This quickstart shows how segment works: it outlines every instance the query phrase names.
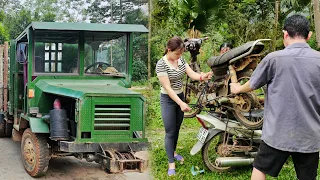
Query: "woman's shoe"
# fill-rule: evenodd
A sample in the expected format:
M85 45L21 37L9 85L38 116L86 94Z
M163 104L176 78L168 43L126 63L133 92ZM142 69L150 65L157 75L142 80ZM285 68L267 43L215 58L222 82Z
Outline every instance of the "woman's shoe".
M179 164L183 164L184 163L184 159L181 155L177 154L178 155L174 156L174 160L175 159L181 163Z
M168 169L168 176L174 176L176 173L175 169Z

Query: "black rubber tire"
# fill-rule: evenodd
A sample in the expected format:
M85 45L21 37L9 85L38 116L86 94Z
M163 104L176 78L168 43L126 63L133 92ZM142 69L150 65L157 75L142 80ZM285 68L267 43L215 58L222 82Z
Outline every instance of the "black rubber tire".
M219 145L223 142L224 132L220 132L214 136L203 146L202 151L202 157L203 161L207 168L211 171L222 172L228 171L232 168L230 167L221 167L215 166L215 160L216 158L213 159L213 163L212 161L211 163L210 156L214 156L215 154L212 153L216 153L216 156L219 157L220 157L217 153L217 149ZM212 148L212 143L214 143L213 146ZM211 148L210 146L211 144Z
M253 130L257 130L262 128L263 124L263 119L255 123L251 122L250 122L247 120L242 118L241 115L240 116L237 112L233 111L233 114L238 121L244 126L248 129Z
M6 137L6 132L5 134L6 126L6 121L2 121L4 122L0 123L0 138L5 137Z
M192 118L194 117L201 112L201 109L197 107L192 107L196 105L194 104L193 104L198 98L198 93L195 87L191 85L187 85L186 88L187 88L185 92L186 92L185 96L186 100L186 102L192 109L191 111L187 112L184 113L184 118ZM193 103L191 102L190 104L190 99L192 99Z
M42 134L36 134L32 133L30 129L26 129L23 134L21 144L21 155L23 164L26 171L30 176L34 177L38 177L43 176L46 172L48 168L50 157L48 144L47 143L48 137Z
M233 116L243 125L247 128L251 130L254 130L261 129L263 125L263 117L260 121L254 122L253 122L249 120L245 117L239 112L235 111L232 111ZM260 91L259 90L255 90L248 93L243 93L243 95L248 97L252 99L251 104L256 107L258 102L253 101L253 94L251 93L255 93L257 95L256 91ZM239 78L238 79L239 83L241 79L250 79L248 72L244 75L247 75ZM266 86L262 86L264 87L259 88L262 92L264 97L266 93ZM258 105L261 106L263 106L263 104ZM236 108L235 104L234 107L235 108Z
M5 136L7 137L11 137L12 136L13 124L14 123L6 123L5 132Z
M258 121L254 122L256 121L251 121L246 117L239 111L232 111L232 113L234 116L242 125L251 130L254 130L261 129L261 128L263 124L263 117ZM244 93L246 94L242 94L242 96L246 96L246 97L250 98L250 94L248 93ZM254 105L255 102L252 100L251 104ZM234 106L235 110L237 107L235 104Z
M191 113L186 113L184 114L184 118L193 118L194 117L201 112L201 109L197 108L192 108Z

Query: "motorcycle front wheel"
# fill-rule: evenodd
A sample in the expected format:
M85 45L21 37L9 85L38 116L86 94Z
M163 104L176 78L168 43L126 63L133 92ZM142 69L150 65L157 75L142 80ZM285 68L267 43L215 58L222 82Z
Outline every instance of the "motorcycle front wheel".
M201 112L201 110L197 105L198 98L199 93L196 88L195 86L189 84L186 86L185 101L189 106L191 109L192 110L184 113L184 118L192 118L194 117Z
M207 167L208 168L212 171L222 172L227 171L231 169L231 167L220 167L216 165L216 162L215 162L218 157L227 157L232 155L227 151L225 149L223 143L223 139L227 139L228 133L225 134L225 132L221 132L212 137L212 139L206 143L202 149L202 157L203 161Z

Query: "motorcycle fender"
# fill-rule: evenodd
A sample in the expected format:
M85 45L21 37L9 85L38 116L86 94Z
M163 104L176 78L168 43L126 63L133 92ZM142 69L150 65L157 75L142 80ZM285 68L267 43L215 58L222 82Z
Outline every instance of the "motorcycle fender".
M200 151L204 145L205 144L209 141L217 134L223 131L219 130L220 129L208 129L208 131L209 131L206 139L204 143L203 143L199 141L194 145L190 152L191 155L194 155Z

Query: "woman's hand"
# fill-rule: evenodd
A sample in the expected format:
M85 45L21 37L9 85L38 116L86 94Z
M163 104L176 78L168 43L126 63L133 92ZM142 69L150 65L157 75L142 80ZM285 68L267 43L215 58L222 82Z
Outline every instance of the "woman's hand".
M187 105L189 104L187 104L183 102L183 104L182 102L180 106L181 110L181 111L186 112L190 111L192 109Z
M210 80L212 77L213 72L211 70L210 72L204 73L201 72L201 76L202 76L200 79L201 81L206 80Z

